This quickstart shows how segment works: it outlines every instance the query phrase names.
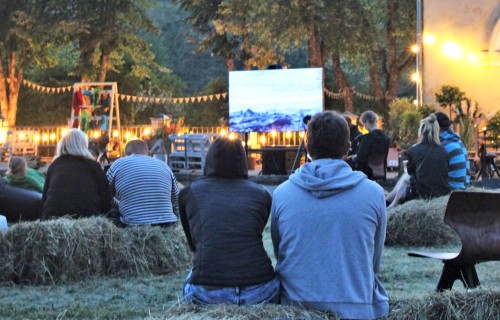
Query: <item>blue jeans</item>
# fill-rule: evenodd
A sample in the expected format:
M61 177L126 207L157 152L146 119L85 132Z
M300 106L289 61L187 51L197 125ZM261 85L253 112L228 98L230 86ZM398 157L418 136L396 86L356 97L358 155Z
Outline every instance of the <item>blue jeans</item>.
M212 289L201 285L197 285L189 283L192 273L190 270L183 289L183 298L185 302L205 306L215 304L221 304L226 303L238 305L249 305L265 303L279 303L280 293L280 282L277 278L261 284L249 286L221 287Z

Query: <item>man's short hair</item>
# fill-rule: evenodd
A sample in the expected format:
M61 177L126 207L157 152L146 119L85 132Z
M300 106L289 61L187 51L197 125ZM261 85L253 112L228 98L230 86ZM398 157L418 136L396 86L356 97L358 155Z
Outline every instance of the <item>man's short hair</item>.
M439 127L442 129L447 129L450 127L451 123L449 118L445 113L441 112L436 112L435 115L439 124Z
M307 127L307 145L309 153L313 159L331 158L336 159L342 159L349 147L350 142L350 138L348 125L344 117L332 111L325 111L314 115Z
M138 139L133 139L135 140L131 140L126 144L125 149L125 153L126 155L139 154L147 155L149 150L147 145L144 140Z

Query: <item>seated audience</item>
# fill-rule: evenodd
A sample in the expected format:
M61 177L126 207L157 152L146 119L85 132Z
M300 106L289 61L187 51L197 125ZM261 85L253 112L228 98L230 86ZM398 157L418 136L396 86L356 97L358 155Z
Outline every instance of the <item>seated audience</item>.
M435 113L440 129L440 136L439 136L441 144L445 149L449 156L448 180L451 190L463 190L470 184L470 163L469 163L467 150L457 133L454 132L450 127L451 123L447 115L442 112Z
M352 120L350 116L345 116L345 118L348 124L349 128L350 136L350 140L351 144L348 155L354 155L358 152L359 144L362 139L362 135L358 128L358 126L354 124L352 124Z
M274 191L271 212L271 232L275 255L277 260L276 271L282 285L281 303L287 305L298 305L308 308L334 312L342 319L373 319L386 316L389 312L388 296L382 284L377 277L380 267L386 231L386 212L383 189L376 183L367 179L366 175L358 171L353 171L343 159L349 149L349 130L345 118L335 113L327 111L313 116L307 127L307 141L306 148L313 161L302 166Z
M6 173L4 180L10 185L22 188L39 192L43 192L43 189L45 181L45 177L38 171L28 167L25 157L13 156L9 161L9 168Z
M369 179L385 178L386 163L390 145L390 140L378 127L376 115L373 111L365 111L360 118L362 125L369 131L367 135L363 135L356 155L348 159L353 169L361 171L367 175Z
M451 191L448 182L448 155L445 150L441 145L439 139L439 127L435 115L432 114L420 122L419 135L419 143L411 147L408 151L408 161L407 166L408 174L404 174L400 179L391 193L386 197L386 201L390 204L388 208L392 208L399 203L413 199L420 198L428 199L445 195Z
M41 215L42 219L54 218L63 216L82 217L105 214L110 210L111 204L111 198L105 174L88 149L88 142L87 138L83 132L77 129L71 129L59 142L56 149L56 154L53 161L48 169L42 198Z
M10 223L22 221L32 221L40 218L40 209L42 193L9 185L5 181L0 178L0 213L6 216L8 222Z
M194 255L193 266L184 286L183 293L185 301L203 305L227 303L242 305L265 303L277 303L279 299L280 284L273 269L271 261L263 246L262 234L269 217L272 197L264 188L248 180L248 171L246 153L240 141L226 138L219 138L212 143L207 154L204 169L204 177L192 183L180 192L180 217L189 246Z
M178 204L178 196L179 190L176 179L170 168L165 162L149 157L147 144L143 140L138 139L129 141L126 145L125 150L126 156L118 159L112 164L107 172L107 176L112 196L114 197L115 205L119 212L121 223L125 226L150 225L169 227L177 222Z

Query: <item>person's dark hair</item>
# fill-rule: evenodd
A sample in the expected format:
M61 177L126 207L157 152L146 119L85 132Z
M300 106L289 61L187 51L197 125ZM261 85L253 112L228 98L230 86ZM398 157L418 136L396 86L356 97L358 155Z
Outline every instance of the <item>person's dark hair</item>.
M451 124L449 117L444 113L442 112L437 112L433 114L435 115L440 128L445 130L449 128Z
M147 145L144 140L138 139L133 139L135 140L131 140L126 144L125 149L125 153L128 157L128 155L137 154L147 155L149 150Z
M230 139L225 137L221 137L211 143L210 147L207 153L204 169L204 176L214 176L226 178L248 178L248 169L246 153L240 140L236 139Z
M310 156L314 159L328 158L339 159L343 158L343 157L349 148L350 138L348 125L344 117L332 111L327 111L315 114L309 123L307 129L307 145Z

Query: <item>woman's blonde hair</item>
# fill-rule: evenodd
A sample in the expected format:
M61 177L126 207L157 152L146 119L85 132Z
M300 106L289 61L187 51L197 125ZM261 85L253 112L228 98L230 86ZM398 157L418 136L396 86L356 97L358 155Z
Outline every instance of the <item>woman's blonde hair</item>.
M67 134L62 137L59 142L56 149L56 153L54 159L64 155L69 155L78 156L90 159L95 160L94 156L92 154L88 149L88 140L84 132L78 129L72 129L69 130Z
M425 140L432 144L436 144L440 145L439 134L439 125L436 117L433 113L426 118L420 121L419 134L419 142L423 142Z
M27 173L27 163L25 157L13 156L9 161L9 168L6 173L6 176L12 178L16 179L25 177Z

